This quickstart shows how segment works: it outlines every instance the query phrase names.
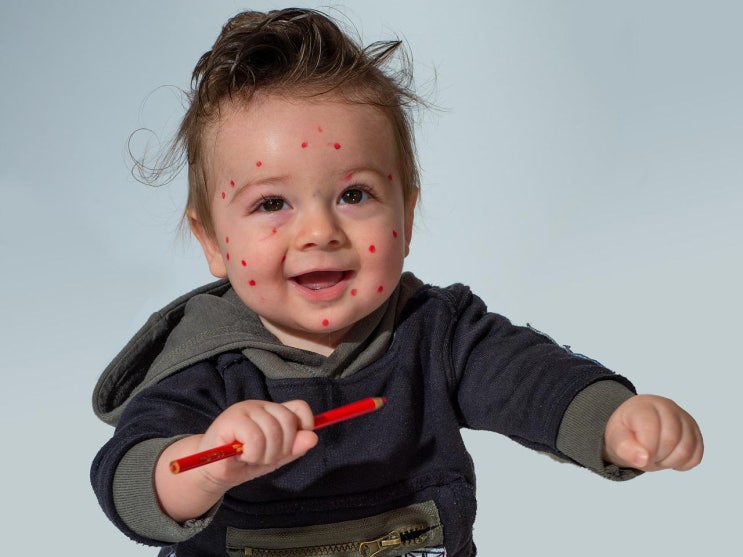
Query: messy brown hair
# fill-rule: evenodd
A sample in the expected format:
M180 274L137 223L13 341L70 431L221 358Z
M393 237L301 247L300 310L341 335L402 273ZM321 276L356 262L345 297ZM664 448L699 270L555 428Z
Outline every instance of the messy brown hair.
M213 235L208 187L206 179L204 141L205 132L219 119L220 105L233 99L249 101L257 92L311 97L331 93L348 102L376 106L386 115L393 129L400 168L405 204L419 191L419 176L414 143L411 108L420 104L420 99L413 93L411 65L398 40L372 43L364 48L346 33L329 16L314 10L292 8L267 12L245 11L231 18L224 26L213 47L199 58L192 75L188 108L172 144L158 170L149 169L152 178L167 167L187 162L189 187L186 212L193 211L206 234ZM398 66L390 69L394 61Z

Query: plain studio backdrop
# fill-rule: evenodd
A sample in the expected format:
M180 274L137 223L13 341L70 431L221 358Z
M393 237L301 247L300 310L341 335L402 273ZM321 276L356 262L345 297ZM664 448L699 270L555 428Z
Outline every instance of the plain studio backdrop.
M531 452L495 434L465 432L478 472L479 512L474 534L482 555L731 555L739 545L741 484L740 465L741 322L743 171L742 4L732 1L498 1L447 2L350 0L334 5L307 2L355 25L365 42L401 37L413 53L419 90L441 108L420 113L417 138L422 169L422 198L407 268L433 284L467 283L496 311L521 324L528 323L631 378L639 390L672 397L699 419L708 450L702 466L690 473L662 472L621 485ZM180 294L211 279L195 241L179 239L176 231L184 199L185 175L156 190L132 179L126 141L134 130L146 126L165 141L183 114L178 89L186 88L196 59L210 47L225 19L241 10L286 7L273 2L187 1L68 2L4 0L0 22L0 149L3 385L0 393L3 555L154 556L157 550L132 543L110 525L98 506L88 481L90 461L113 431L94 417L89 399L98 374L149 314ZM139 136L134 149L156 148L156 136Z

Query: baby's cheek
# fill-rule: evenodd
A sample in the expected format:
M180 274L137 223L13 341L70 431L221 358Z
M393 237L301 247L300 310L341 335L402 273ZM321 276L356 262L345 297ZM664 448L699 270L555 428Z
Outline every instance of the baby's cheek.
M241 283L253 286L257 283L256 277L254 276L255 266L255 258L249 256L243 253L239 254L236 253L230 256L228 265L231 271L230 280L234 282L238 281Z
M230 248L230 234L226 234L219 243L219 248L223 258L228 264L231 259Z
M355 297L361 294L386 295L394 288L398 281L401 273L404 254L400 235L396 228L390 228L388 232L384 233L366 243L365 257L368 273L364 285L354 286L349 292L350 297Z
M229 262L235 267L245 269L259 265L276 265L276 260L283 263L285 256L279 245L276 241L279 237L280 225L263 228L257 234L259 241L250 245L240 247L230 244L230 235L225 236L223 248L224 256L225 260ZM256 235L256 232L250 232L249 235ZM274 241L274 246L270 245L271 241Z
M270 231L271 232L268 232L266 237L264 238L267 240L275 238L278 233L278 228L276 227L272 227Z

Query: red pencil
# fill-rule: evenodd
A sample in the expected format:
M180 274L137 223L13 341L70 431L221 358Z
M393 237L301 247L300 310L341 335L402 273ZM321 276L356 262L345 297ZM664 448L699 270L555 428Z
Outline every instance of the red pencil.
M386 397L371 397L344 405L339 407L319 414L314 417L314 429L316 430L375 411L383 406L386 402ZM237 455L243 451L243 444L236 441L227 444L171 461L169 465L172 473L176 474L213 462Z

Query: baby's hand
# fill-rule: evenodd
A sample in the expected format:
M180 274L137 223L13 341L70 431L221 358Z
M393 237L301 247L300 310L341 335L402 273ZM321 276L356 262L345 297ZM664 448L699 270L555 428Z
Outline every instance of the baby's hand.
M249 400L232 405L219 415L201 438L198 450L205 450L235 441L243 444L242 454L201 467L201 471L213 482L225 488L230 488L273 471L299 458L316 445L318 439L316 434L312 431L314 422L313 414L306 402L299 400L289 401L282 404L258 400Z
M703 439L699 428L693 417L669 399L653 395L637 395L627 400L617 408L608 421L605 432L604 459L621 467L630 467L645 471L655 471L664 469L689 470L700 463L703 453Z
M202 516L218 502L226 491L237 485L268 473L302 456L317 444L318 439L313 430L314 419L308 404L303 401L290 401L281 404L263 401L251 400L232 405L219 415L204 434L187 436L176 441L167 447L159 457L155 470L155 491L161 507L176 523ZM168 463L176 458L217 447L235 441L243 443L243 452L239 455L210 463L195 470L179 474L172 474Z

